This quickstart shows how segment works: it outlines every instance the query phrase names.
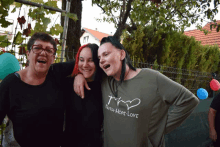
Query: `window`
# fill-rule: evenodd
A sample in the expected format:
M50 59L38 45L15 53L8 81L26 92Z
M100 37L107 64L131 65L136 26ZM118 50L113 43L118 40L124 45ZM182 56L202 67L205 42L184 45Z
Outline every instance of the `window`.
M83 40L83 43L87 43L89 38L89 36L85 36Z

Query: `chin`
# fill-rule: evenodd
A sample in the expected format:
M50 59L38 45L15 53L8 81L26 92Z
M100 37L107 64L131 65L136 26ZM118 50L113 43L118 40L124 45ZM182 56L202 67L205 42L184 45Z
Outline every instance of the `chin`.
M89 79L93 76L83 74L83 75L85 79Z
M109 72L105 72L107 76L113 76L113 74Z
M43 73L48 72L49 69L43 68L36 68L38 69L34 69L39 73Z

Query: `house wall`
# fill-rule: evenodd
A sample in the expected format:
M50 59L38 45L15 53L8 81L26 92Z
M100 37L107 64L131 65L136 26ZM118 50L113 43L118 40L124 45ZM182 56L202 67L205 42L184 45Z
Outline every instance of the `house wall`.
M95 43L99 46L100 45L100 41L92 36L90 33L87 33L86 30L82 36L81 36L80 40L81 46L85 44L91 43ZM88 39L85 39L85 37L88 37Z

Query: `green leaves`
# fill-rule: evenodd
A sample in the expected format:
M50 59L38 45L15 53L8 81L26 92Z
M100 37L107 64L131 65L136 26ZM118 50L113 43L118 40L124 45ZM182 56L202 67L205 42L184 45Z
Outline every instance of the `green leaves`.
M12 24L12 23L8 21L3 18L0 18L0 21L1 27L6 28L10 25Z
M75 21L79 20L78 19L76 14L70 13L62 13L62 16L66 16Z
M48 25L51 21L50 18L49 18L43 17L45 18L42 18L43 25L48 26Z
M29 0L32 2L43 4L45 2L42 0Z
M2 35L4 36L0 36L0 47L4 48L9 45L11 44L8 40L8 39L7 35Z
M57 24L53 27L51 27L50 32L51 35L58 35L63 32L63 27L58 24Z
M23 5L20 3L15 2L14 5L15 6L11 12L12 13L13 13L17 10L16 9L21 7Z
M23 41L24 40L26 39L22 37L22 33L20 32L18 32L15 37L13 43L16 44L21 44Z

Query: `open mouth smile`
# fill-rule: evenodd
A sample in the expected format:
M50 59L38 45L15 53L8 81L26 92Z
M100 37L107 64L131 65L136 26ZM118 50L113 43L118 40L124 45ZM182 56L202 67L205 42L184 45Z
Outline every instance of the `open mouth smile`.
M104 69L108 69L110 66L110 64L107 64L103 66Z
M37 60L38 63L41 63L45 64L46 62L46 60Z

